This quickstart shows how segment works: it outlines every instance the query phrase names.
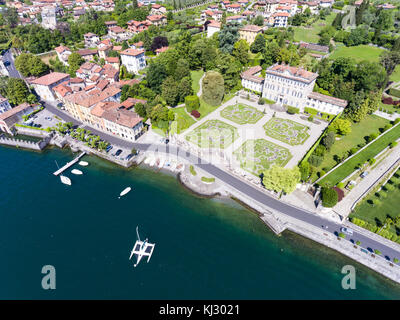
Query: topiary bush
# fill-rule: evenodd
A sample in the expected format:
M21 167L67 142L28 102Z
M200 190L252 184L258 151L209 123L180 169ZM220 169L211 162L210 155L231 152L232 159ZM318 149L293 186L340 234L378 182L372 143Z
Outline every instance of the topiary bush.
M195 95L185 96L185 105L187 112L191 113L194 110L198 110L200 107L200 101L198 96Z
M208 71L204 77L202 82L203 94L202 96L205 102L213 106L218 106L221 102L223 98L225 90L224 85L224 80L222 76L219 72L215 71Z
M196 118L199 118L201 116L199 112L197 110L193 110L191 113L192 116Z
M338 200L338 195L335 189L326 187L323 187L321 192L322 204L323 206L327 208L331 208L335 206L337 204Z

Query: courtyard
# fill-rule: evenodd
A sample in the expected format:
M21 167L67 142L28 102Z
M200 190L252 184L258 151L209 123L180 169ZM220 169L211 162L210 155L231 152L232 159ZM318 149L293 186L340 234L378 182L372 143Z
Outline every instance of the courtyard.
M263 126L266 135L273 138L290 145L299 145L303 144L307 140L309 136L308 131L309 128L305 125L296 122L292 120L273 117Z
M240 125L247 124L254 124L258 122L264 115L264 114L257 109L253 107L247 105L241 104L236 104L227 107L220 112L221 116Z
M257 176L258 176L265 170L269 168L274 165L284 167L288 162L292 156L288 149L273 143L264 139L257 139L253 140L246 140L233 154L240 163L241 168Z
M239 135L236 128L226 123L219 120L208 120L186 135L185 138L188 141L202 148L215 148L224 149L231 145L238 137Z

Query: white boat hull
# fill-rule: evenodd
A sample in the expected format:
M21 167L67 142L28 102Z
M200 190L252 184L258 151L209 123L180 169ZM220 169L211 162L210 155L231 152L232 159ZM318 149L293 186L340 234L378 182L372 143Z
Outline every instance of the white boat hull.
M82 171L77 169L73 169L72 171L71 169L71 173L75 174L76 175L81 175L84 173Z

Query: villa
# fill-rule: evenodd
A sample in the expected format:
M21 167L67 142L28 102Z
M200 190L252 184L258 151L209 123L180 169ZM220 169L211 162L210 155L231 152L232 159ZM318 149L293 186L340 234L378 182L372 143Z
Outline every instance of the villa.
M122 63L127 69L127 71L133 73L138 74L140 70L144 69L146 66L146 62L144 52L144 50L139 50L131 48L128 48L120 53Z

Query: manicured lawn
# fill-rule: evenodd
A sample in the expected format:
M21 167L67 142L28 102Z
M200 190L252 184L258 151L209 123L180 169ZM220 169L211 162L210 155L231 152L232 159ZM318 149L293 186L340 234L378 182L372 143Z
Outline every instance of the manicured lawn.
M389 81L399 82L400 80L400 65L397 65L394 71L389 78L391 80Z
M355 59L356 61L369 60L367 61L378 62L379 60L379 55L385 50L367 45L363 45L348 47L342 45L337 48L330 56L330 58L335 59L341 57L349 57Z
M383 128L389 121L380 117L373 115L368 115L364 120L358 123L353 123L351 129L351 133L347 135L336 141L331 148L331 150L325 153L323 163L319 166L326 172L328 171L336 165L336 161L334 159L334 155L341 155L345 152L353 148L362 143L365 143L365 137L366 137L373 133L378 133L380 128Z
M199 120L203 118L209 114L210 113L214 111L219 107L217 106L212 106L208 104L201 98L200 99L200 107L198 110L200 114L200 116Z
M236 105L228 106L220 112L221 116L236 123L241 125L249 123L253 124L257 122L263 117L263 113L257 110L256 108L249 106L241 104Z
M324 184L335 185L340 182L349 175L356 170L357 165L361 163L365 163L369 159L373 158L380 152L385 148L392 142L400 138L400 126L396 125L393 130L391 130L383 134L378 138L374 141L366 148L354 157L343 163L344 164L333 171L323 179L320 182L320 184Z
M172 109L176 115L175 118L175 122L174 120L171 124L171 133L180 133L187 129L188 128L196 122L186 111L185 107L178 107L180 108L176 108Z
M314 23L308 28L303 26L293 27L294 31L294 40L298 42L299 41L303 41L313 43L318 43L319 37L318 33L326 26L332 25L331 24L334 19L336 15L335 13L331 13L330 15L326 17L326 20L318 20Z
M306 126L291 120L272 117L263 127L265 130L266 135L288 144L291 145L297 145L302 144L308 139L309 135L307 132L309 128Z
M201 148L218 148L223 149L227 147L233 143L239 136L236 128L228 124L218 120L209 120L204 123L185 136L186 140L192 143L197 145Z
M194 94L197 94L200 88L199 81L200 79L204 73L204 71L203 70L199 70L197 71L191 71L192 85L192 89L193 87Z
M289 151L289 150L264 139L257 139L255 140L248 140L239 147L234 153L237 159L240 163L241 168L257 176L258 176L272 165L285 166L292 156Z
M391 184L394 186L394 190L390 191L388 190L384 191L385 187L379 191L379 197L376 196L376 193L371 194L366 198L356 207L354 211L350 216L350 218L356 217L365 221L375 226L380 227L384 224L384 222L388 215L393 219L400 215L400 211L398 209L400 205L400 185L399 183L400 171L397 172L390 180L386 185ZM400 234L400 229L392 225L389 230L391 234ZM373 205L370 200L380 199L380 204ZM385 193L386 195L383 199L382 194Z

